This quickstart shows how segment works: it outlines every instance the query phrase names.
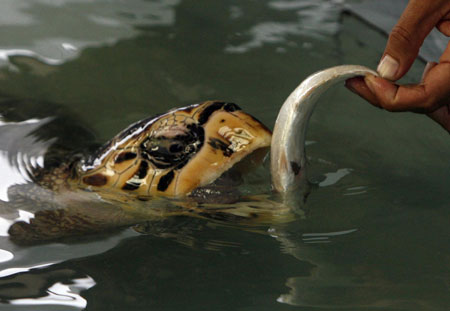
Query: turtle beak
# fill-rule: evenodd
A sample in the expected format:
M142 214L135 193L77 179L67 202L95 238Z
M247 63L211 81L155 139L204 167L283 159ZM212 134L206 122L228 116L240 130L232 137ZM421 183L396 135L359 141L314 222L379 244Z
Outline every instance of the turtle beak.
M205 136L204 146L195 157L190 160L179 174L172 190L175 196L186 195L196 188L204 186L214 181L233 166L237 166L245 157L245 165L240 165L239 168L248 168L261 163L269 149L271 141L271 131L260 122L250 115L240 110L232 111L218 110L211 115L204 126Z

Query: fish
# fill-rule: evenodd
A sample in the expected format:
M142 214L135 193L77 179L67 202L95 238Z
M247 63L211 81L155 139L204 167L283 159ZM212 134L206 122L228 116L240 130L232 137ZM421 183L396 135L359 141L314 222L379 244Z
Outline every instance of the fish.
M283 196L285 200L289 200L295 197L295 193L305 184L306 178L305 170L306 164L305 141L309 121L321 95L334 85L347 79L358 76L364 76L369 74L378 76L378 73L364 66L358 65L342 65L325 69L309 76L290 94L281 107L276 120L273 132L270 154L271 160L270 166L273 190Z

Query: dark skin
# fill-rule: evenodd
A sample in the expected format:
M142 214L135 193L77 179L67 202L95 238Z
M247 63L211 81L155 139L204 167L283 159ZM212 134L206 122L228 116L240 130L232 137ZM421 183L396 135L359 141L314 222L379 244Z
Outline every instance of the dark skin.
M411 0L390 34L387 45L377 69L381 77L371 76L353 78L346 81L346 87L377 107L393 112L408 111L425 114L435 121L450 133L450 41L437 63L433 62L427 64L420 83L411 85L401 85L394 83L406 74L417 57L424 40L435 26L445 36L450 37L450 0Z

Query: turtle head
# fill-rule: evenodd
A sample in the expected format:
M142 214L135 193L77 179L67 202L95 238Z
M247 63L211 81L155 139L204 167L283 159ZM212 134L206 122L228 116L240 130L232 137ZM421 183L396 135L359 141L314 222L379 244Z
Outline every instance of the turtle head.
M271 132L262 123L243 111L236 104L214 101L208 101L203 103L173 110L158 116L140 121L127 128L99 150L96 154L79 165L76 174L79 187L96 189L103 188L113 188L143 196L181 196L189 194L194 189L208 185L245 158L259 162L268 150L271 140Z

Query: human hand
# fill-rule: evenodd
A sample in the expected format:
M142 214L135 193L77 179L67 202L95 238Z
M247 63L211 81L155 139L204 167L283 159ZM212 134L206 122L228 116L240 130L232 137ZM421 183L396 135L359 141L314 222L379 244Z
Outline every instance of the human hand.
M406 74L414 61L425 38L435 26L446 36L450 36L450 0L411 0L391 33L381 61L377 69L381 77L377 77L370 75L364 78L360 77L347 80L346 85L349 89L361 96L375 106L391 111L409 111L425 113L450 132L450 42L447 46L438 63L430 63L426 66L421 83L413 85L399 85L392 82L397 80Z

